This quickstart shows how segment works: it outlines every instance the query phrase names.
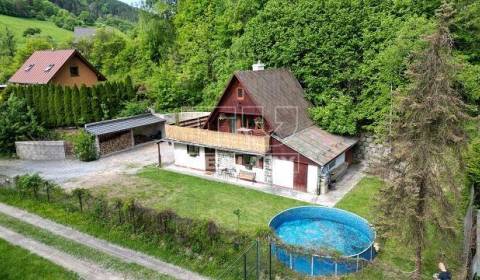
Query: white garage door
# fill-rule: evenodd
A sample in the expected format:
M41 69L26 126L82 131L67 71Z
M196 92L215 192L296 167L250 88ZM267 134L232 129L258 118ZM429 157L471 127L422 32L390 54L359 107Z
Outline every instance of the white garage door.
M273 157L272 175L273 179L273 184L276 185L282 186L284 187L293 188L293 171L294 165L293 161L282 159L275 157Z

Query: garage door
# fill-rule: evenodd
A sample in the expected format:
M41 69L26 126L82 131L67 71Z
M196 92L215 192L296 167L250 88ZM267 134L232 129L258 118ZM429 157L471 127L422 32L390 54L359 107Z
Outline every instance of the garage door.
M273 157L272 171L273 183L275 185L283 186L284 187L293 188L293 175L294 165L293 161L285 160L287 159L282 159L277 157Z

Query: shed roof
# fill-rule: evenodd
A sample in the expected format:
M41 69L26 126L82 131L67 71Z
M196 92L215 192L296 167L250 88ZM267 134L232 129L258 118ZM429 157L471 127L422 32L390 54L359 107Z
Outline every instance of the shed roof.
M246 89L257 106L263 107L264 116L274 128L274 133L281 138L284 138L313 125L313 123L308 115L309 102L305 99L304 92L302 87L291 71L287 69L268 69L270 70L250 71L236 71L235 76Z
M298 132L283 139L277 139L282 143L298 152L313 161L322 166L325 165L358 142L358 138L334 135L316 126L311 126Z
M89 68L97 74L99 80L103 81L107 79L93 66L75 49L70 49L66 50L51 50L35 51L24 63L9 80L10 83L25 84L48 84L55 76L65 63L75 56L82 60Z
M156 116L152 114L143 114L136 116L105 121L87 124L85 126L86 131L97 136L112 133L119 132L135 128L149 125L159 123L165 122L165 120Z

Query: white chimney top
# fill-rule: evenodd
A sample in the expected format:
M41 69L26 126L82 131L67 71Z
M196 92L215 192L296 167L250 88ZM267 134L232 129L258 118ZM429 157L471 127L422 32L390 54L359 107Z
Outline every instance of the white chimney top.
M261 62L259 59L257 63L252 65L252 70L255 71L261 71L265 69L265 64L261 63Z

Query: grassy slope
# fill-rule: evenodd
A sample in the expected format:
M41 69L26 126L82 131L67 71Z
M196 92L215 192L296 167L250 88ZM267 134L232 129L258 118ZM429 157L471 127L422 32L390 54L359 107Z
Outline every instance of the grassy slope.
M143 170L139 175L142 180L136 179L132 182L127 184L118 184L92 189L92 191L112 197L133 198L146 206L158 209L164 209L169 208L175 210L179 215L188 217L213 220L223 227L237 229L237 218L232 212L237 209L241 209L240 229L246 232L254 233L259 229L267 229L269 221L274 215L283 210L295 206L306 205L307 203L244 188L232 185L180 174L152 167Z
M0 15L0 28L4 28L6 26L12 30L18 43L21 44L24 42L23 31L29 27L36 27L41 29L40 35L48 35L52 37L55 41L59 43L64 42L73 37L73 32L57 27L54 23L47 21L41 21L33 19L14 17L4 15Z
M78 279L77 275L71 272L69 272L58 266L36 255L30 253L22 248L12 245L1 239L0 240L0 279L8 280L13 279L35 280L40 279Z
M406 248L405 244L393 239L389 239L381 244L381 251L373 266L360 273L345 278L348 279L408 279L408 274L398 274L398 271L407 272L413 271L414 266L413 251ZM371 222L375 221L376 215L375 202L378 197L378 193L382 185L382 181L374 177L366 177L360 181L358 185L337 204L337 207L353 212L367 219ZM437 272L436 264L442 260L442 252L446 255L444 260L452 271L458 268L462 248L461 245L461 233L455 241L446 244L436 240L435 233L431 233L430 240L432 240L424 253L424 258L425 266L424 275L425 279L431 279L433 273Z

